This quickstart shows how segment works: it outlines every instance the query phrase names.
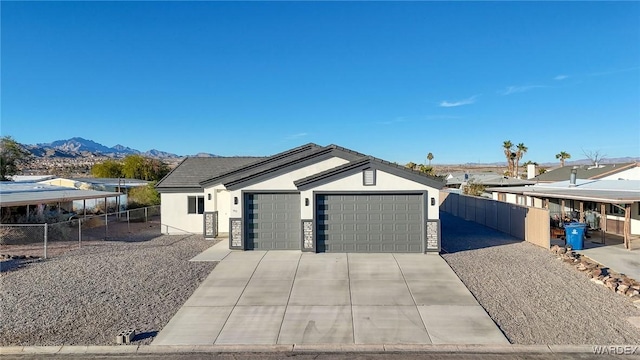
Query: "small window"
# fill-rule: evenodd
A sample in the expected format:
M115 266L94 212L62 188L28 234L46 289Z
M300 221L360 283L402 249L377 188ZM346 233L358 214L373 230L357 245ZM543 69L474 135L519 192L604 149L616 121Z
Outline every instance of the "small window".
M376 181L375 170L373 169L365 169L363 172L363 185L367 186L371 186L375 185Z
M188 199L188 214L203 214L204 212L204 196L194 197L196 196L189 196Z
M609 214L616 215L624 216L625 215L625 211L618 206L623 206L624 208L624 205L620 205L616 206L613 204L609 204Z

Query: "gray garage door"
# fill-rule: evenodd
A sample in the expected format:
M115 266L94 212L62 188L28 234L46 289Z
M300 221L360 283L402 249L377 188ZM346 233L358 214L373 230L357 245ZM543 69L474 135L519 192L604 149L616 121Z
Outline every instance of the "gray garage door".
M422 195L372 194L370 195L319 195L317 199L317 248L319 252L422 252L422 225L423 199Z
M300 231L301 226L300 215L300 195L296 194L275 193L273 194L247 194L245 198L245 202L247 230L247 241L246 248L258 250L291 249L300 249L301 238Z

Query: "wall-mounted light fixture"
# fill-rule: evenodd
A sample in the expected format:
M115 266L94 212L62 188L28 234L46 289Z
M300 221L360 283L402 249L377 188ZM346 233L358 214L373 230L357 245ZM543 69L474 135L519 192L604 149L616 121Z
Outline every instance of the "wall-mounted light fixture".
M431 197L431 206L434 206L435 204L435 198L433 197Z
M212 198L212 196L210 192L208 195L208 200L211 200Z
M234 197L234 205L237 205L238 203L238 197Z
M305 205L305 206L309 206L309 198L305 198L305 203L304 201Z

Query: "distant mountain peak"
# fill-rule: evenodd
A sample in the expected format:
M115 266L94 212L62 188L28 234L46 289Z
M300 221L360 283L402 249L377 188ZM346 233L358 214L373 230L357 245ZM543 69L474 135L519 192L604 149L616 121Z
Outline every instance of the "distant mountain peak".
M194 155L192 156L195 157L218 157L220 156L208 153L201 152Z
M82 157L87 154L107 156L117 158L129 155L135 155L139 154L144 156L156 158L179 158L183 156L155 149L152 149L145 152L119 144L112 147L108 147L94 141L80 137L73 137L66 140L57 140L50 143L42 143L34 145L28 145L26 146L33 155L37 157ZM216 157L217 155L201 153L196 156L205 156Z
M123 145L118 144L114 146L111 149L115 150L121 153L134 154L138 154L141 152L139 151Z

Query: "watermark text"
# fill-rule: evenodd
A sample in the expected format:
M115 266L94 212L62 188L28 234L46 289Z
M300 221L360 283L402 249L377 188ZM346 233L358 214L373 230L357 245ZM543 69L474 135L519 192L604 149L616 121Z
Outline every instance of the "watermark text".
M628 345L630 346L593 346L593 353L599 355L640 355L640 346Z

